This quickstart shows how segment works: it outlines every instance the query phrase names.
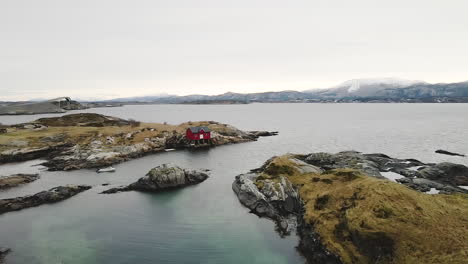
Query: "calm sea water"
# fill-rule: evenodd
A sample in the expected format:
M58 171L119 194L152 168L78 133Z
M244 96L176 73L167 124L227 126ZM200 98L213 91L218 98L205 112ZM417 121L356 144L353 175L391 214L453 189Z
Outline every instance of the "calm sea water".
M55 186L72 183L94 185L94 188L62 202L0 215L0 246L13 248L8 258L9 263L269 263L304 263L303 259L296 251L297 237L280 238L275 232L272 222L257 217L241 206L231 189L231 183L236 175L257 167L272 156L289 152L302 153L321 151L334 152L353 149L364 152L379 152L402 158L415 158L427 162L449 161L468 165L468 158L446 156L433 153L438 148L468 154L468 104L251 104L247 105L154 105L91 109L75 112L94 112L147 122L166 122L175 124L192 120L213 120L228 123L245 130L268 130L281 132L277 137L262 138L256 142L224 146L204 151L179 151L157 154L116 165L117 172L110 174L97 174L91 170L67 172L41 172L41 179L25 186L0 192L0 198L32 194ZM211 177L202 184L180 190L154 194L133 192L105 195L97 194L112 186L127 184L143 176L150 168L169 162L188 168L205 168L211 170ZM32 166L35 162L0 166L0 174L36 170L41 168ZM0 122L9 124L30 121L47 115L34 116L0 117ZM103 188L102 183L111 183Z

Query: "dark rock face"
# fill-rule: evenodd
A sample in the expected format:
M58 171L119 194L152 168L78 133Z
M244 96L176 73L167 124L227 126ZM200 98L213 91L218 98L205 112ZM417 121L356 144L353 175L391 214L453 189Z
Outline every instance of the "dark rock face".
M265 180L260 191L255 183L257 179L262 171L267 171L272 168L267 166L271 162L271 158L263 167L255 171L260 173L253 173L238 175L232 185L233 190L242 204L251 210L251 212L261 217L266 217L275 221L277 231L282 235L286 235L295 230L297 225L297 216L300 215L302 206L298 193L291 183L286 177L280 176L279 182ZM305 173L322 172L321 169L297 159L290 159L296 165L295 169Z
M341 264L342 262L339 257L335 255L331 252L321 243L321 239L319 235L314 231L312 226L305 224L303 218L299 218L298 222L299 220L297 232L300 238L299 244L297 248L306 259L307 259L308 263L338 264Z
M448 155L452 156L456 156L465 157L465 155L457 153L451 152L444 150L439 150L441 149L437 150L436 149L435 153Z
M65 186L61 186L53 188L47 191L43 191L33 195L21 197L6 199L0 199L0 215L7 212L21 210L26 208L38 206L43 204L59 202L91 188L91 186L81 185L69 185Z
M209 176L204 171L183 169L175 165L168 164L164 164L150 170L147 174L136 182L124 187L114 188L107 190L101 193L107 194L135 190L137 191L154 192L170 189L179 188L200 183L206 180Z
M5 256L11 251L9 248L6 248L0 247L0 264L4 263Z
M17 175L13 175L4 177L0 177L0 190L15 187L23 184L32 182L40 178L38 174L15 174Z

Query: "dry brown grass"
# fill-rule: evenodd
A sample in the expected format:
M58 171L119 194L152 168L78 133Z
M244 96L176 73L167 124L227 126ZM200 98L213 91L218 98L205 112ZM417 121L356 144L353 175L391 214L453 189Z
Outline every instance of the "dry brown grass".
M96 139L105 139L107 136L116 137L116 142L113 144L123 144L125 145L142 142L147 138L157 137L161 137L166 134L176 134L183 135L188 127L193 126L208 126L211 130L219 133L232 132L233 128L225 125L210 121L201 121L199 122L183 123L179 125L175 125L155 123L138 123L138 127L134 124L125 126L86 127L78 126L54 127L48 127L43 130L33 130L27 129L9 128L8 133L0 135L0 152L10 149L19 148L10 144L13 140L28 141L28 147L35 148L45 147L49 145L69 142L76 144L85 145ZM59 135L63 135L62 139L55 142L52 140L43 140L46 138L55 137ZM128 133L134 134L131 139L125 139Z
M298 188L305 205L305 221L312 225L322 238L323 242L329 250L341 256L345 263L466 263L468 251L468 197L464 195L431 195L418 192L399 184L366 176L358 171L347 169L342 169L319 174L282 173ZM288 166L288 158L283 156L272 161L279 166ZM380 249L385 257L376 258L373 251ZM289 166L294 166L289 161Z

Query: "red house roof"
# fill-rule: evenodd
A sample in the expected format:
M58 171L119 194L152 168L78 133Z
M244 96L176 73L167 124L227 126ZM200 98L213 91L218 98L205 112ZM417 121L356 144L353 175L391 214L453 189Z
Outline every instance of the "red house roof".
M201 133L199 132L203 130L205 132L211 132L211 131L208 127L204 126L198 126L196 127L192 127L188 128L191 132L196 134L197 133Z

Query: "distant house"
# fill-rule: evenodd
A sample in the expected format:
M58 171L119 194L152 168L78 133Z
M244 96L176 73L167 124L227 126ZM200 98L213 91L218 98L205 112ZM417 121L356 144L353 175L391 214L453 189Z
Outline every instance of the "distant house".
M186 138L189 140L210 140L211 138L211 131L208 127L204 126L199 126L195 127L191 127L186 130Z

